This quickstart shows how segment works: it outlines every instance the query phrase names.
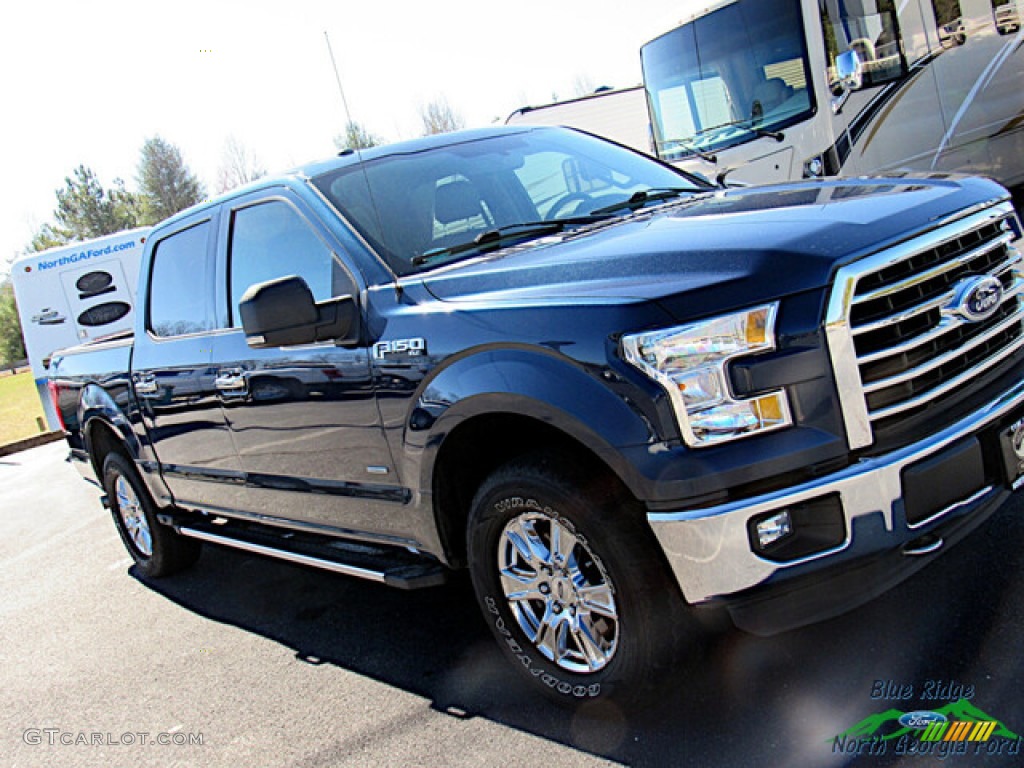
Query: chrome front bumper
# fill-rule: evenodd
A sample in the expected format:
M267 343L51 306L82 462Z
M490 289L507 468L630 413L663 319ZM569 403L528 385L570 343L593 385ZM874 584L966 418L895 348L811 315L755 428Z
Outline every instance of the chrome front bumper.
M964 499L955 500L939 512L916 524L908 524L903 514L901 473L910 466L935 455L967 436L977 435L1024 405L1024 380L982 408L944 430L921 441L885 455L864 459L840 471L791 488L712 507L674 512L649 512L649 521L688 603L695 604L726 598L769 583L900 549L957 515L970 514L1004 489L990 485ZM785 563L767 560L752 551L747 521L760 514L768 513L832 494L839 496L845 520L846 538L838 547ZM930 554L941 547L936 546L926 552L910 552L906 554Z

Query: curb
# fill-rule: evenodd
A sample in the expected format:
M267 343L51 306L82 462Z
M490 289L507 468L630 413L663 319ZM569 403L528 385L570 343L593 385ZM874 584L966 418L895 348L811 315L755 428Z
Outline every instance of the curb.
M56 441L64 438L64 433L60 431L56 431L38 435L0 446L0 457L6 456Z

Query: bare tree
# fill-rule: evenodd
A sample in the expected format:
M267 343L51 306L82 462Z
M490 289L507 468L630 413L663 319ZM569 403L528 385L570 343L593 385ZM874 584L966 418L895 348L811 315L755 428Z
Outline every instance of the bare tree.
M217 180L217 193L219 194L257 179L266 175L266 171L255 155L235 135L229 135L225 141L223 146Z
M355 121L349 121L346 125L344 133L334 138L334 142L338 150L351 149L357 150L370 148L381 144L382 140L377 136L371 133L361 124Z
M434 135L459 130L465 127L465 122L462 116L452 108L445 97L441 96L420 108L420 116L422 121L424 135Z
M574 79L572 85L572 89L573 97L582 97L594 93L596 88L592 79L589 75L581 74L577 74Z

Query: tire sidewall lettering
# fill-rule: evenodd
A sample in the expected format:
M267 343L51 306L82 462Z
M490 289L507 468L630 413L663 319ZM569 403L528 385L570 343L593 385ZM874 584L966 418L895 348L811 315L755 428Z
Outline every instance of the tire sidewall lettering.
M588 685L574 684L559 678L549 672L515 639L501 615L498 601L493 597L488 595L483 598L487 610L493 617L492 623L495 629L504 641L505 646L531 676L539 680L549 688L567 696L583 699L600 697L602 690L602 683L592 683Z
M486 594L484 601L488 613L492 615L493 626L502 639L507 650L515 657L528 673L551 689L563 695L580 699L595 698L602 694L602 683L592 683L587 685L573 684L556 676L546 669L543 662L538 661L513 635L501 613L502 609L498 599ZM535 512L557 522L570 531L583 545L590 546L585 537L580 534L573 522L551 506L541 504L534 498L518 496L509 496L496 500L491 508L497 520L504 520L526 512Z
M508 654L515 667L551 695L565 701L581 702L614 696L619 687L616 677L622 674L617 663L613 669L603 669L597 672L578 674L557 667L539 652L522 632L501 587L501 579L492 549L507 524L517 518L543 517L563 527L586 549L598 556L603 549L592 546L587 536L581 533L579 525L588 521L589 508L577 509L578 498L559 489L520 489L504 486L477 500L476 534L482 547L473 558L480 567L482 581L476 585L482 612L504 653ZM600 560L592 561L601 571L613 594L619 594L616 584L609 576ZM604 535L599 527L593 532L600 543ZM603 542L614 549L614 542ZM576 509L581 519L577 522Z

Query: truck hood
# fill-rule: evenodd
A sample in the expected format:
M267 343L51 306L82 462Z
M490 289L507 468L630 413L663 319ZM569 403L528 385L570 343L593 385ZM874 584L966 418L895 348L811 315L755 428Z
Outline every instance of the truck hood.
M679 321L824 287L838 266L925 231L960 212L1007 196L996 183L977 178L937 178L885 178L805 182L723 191L665 205L589 230L534 241L440 269L422 277L425 287L440 301L460 303L570 304L657 301Z

